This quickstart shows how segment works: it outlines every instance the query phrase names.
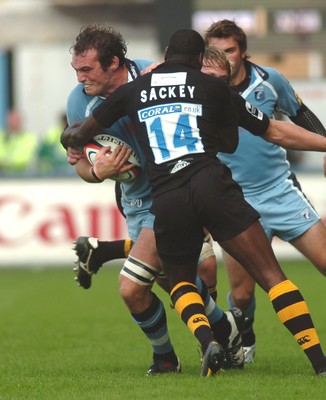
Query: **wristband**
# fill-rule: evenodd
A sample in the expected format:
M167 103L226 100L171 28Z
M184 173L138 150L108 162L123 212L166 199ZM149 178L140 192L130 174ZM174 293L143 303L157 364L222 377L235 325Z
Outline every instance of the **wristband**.
M100 183L104 181L100 179L96 174L92 165L91 169L91 173L94 178L96 181L96 182Z

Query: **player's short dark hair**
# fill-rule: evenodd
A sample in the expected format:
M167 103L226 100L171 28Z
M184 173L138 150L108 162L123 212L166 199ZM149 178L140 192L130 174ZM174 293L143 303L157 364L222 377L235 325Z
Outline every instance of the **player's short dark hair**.
M197 56L205 52L205 44L203 39L201 35L197 31L189 29L182 29L175 32L171 37L168 44L167 49L167 56L178 55L182 55Z
M247 37L245 33L242 28L238 26L235 22L227 19L225 19L212 23L205 33L205 44L208 45L210 38L226 38L233 37L238 44L241 52L245 53L247 50Z
M105 71L112 63L114 55L119 58L120 65L124 64L126 60L127 47L125 41L120 33L116 31L111 27L108 27L96 24L91 24L81 28L80 32L76 38L75 41L70 50L73 54L79 55L91 49L97 50L99 62Z

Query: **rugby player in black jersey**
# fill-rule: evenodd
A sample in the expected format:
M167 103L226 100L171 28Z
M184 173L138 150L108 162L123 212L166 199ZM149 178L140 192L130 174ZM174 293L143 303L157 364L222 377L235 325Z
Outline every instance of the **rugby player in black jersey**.
M153 71L118 89L94 111L90 117L69 127L62 135L62 143L66 146L84 145L92 137L124 115L128 115L135 125L138 137L148 161L153 200L152 211L155 215L155 233L159 257L171 289L170 297L179 315L201 344L203 354L201 376L215 375L221 368L223 357L223 349L214 339L195 281L197 262L202 245L205 226L222 248L243 264L254 279L268 294L273 306L281 321L292 334L307 356L317 374L322 376L326 375L326 358L322 351L318 336L306 304L299 290L283 273L276 259L269 242L259 222L259 214L244 200L241 188L232 178L230 170L215 157L219 151L233 153L238 145L238 113L231 99L231 93L225 82L200 72L205 48L203 40L197 32L186 29L175 32L171 38L165 54L165 61Z

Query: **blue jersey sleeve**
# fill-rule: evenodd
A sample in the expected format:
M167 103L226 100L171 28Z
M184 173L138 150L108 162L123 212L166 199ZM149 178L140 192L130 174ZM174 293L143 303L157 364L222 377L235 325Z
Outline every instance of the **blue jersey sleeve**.
M266 68L269 74L268 82L276 93L277 100L275 106L275 111L282 113L290 117L295 117L300 109L302 105L302 101L293 88L287 79L279 72L272 68Z

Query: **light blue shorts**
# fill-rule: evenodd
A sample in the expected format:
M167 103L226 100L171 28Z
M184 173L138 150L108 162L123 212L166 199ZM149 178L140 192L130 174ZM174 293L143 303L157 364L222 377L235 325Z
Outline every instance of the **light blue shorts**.
M135 242L142 228L146 228L153 229L154 219L154 215L149 211L152 204L152 199L149 195L147 197L135 199L128 201L123 196L121 201L126 218L128 229L128 233L130 238Z
M275 236L287 242L292 240L298 237L304 233L321 219L301 190L300 184L296 179L295 175L291 173L291 176L283 182L259 195L245 196L246 200L259 212L261 216L260 221L270 241Z

